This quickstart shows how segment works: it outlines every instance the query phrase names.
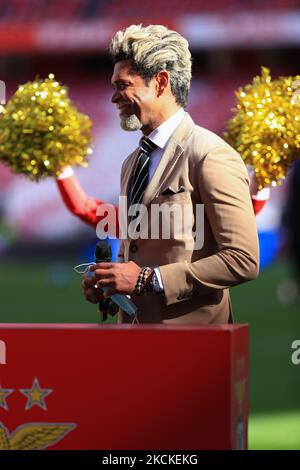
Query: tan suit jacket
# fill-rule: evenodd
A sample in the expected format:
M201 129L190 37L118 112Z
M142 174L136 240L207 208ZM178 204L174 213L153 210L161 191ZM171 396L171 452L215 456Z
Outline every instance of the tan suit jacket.
M162 239L161 232L158 239L148 239L136 238L138 233L121 240L121 254L125 261L132 260L141 266L160 267L164 289L164 294L151 293L140 296L133 295L132 299L138 306L138 320L142 323L197 324L227 323L231 312L231 307L228 288L255 278L258 274L258 239L255 219L249 191L249 182L246 168L239 154L217 135L195 124L187 113L171 137L155 172L144 194L143 203L148 209L147 222L150 231L152 222L150 209L153 204L179 205L184 207L189 215L189 222L183 236L172 233L175 218L171 218L171 239ZM193 239L190 231L195 228L196 204L204 204L204 243L201 249L193 250ZM138 153L137 149L123 163L121 175L121 195L126 197ZM123 314L122 322L131 322L133 319ZM169 220L160 222L160 231ZM167 188L172 188L175 194L171 194ZM124 221L129 222L123 210Z

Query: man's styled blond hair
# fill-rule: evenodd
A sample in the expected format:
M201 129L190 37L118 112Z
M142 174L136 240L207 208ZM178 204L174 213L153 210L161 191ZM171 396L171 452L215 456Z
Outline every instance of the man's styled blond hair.
M118 31L113 38L110 45L110 54L114 64L123 60L129 60L132 65L132 71L143 77L147 83L152 78L160 71L165 70L169 72L171 89L177 103L183 107L187 105L189 91L191 78L191 56L188 41L175 31L171 30L164 26L160 25L151 25L144 27L141 25L133 25L123 30Z

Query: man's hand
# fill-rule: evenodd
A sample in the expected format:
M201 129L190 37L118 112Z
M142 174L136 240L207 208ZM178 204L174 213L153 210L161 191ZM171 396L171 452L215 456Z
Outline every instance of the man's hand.
M137 264L132 261L125 263L116 263L104 262L98 263L90 267L88 270L94 274L90 279L92 280L90 285L97 285L101 288L105 287L108 289L104 292L105 297L109 296L115 293L126 294L133 294L141 268ZM92 297L92 293L89 289L88 295ZM95 289L96 293L97 289ZM89 298L85 297L89 300Z
M103 298L103 294L102 290L96 287L95 288L96 281L97 282L95 278L93 277L89 277L86 273L84 276L83 274L83 279L81 284L83 291L84 296L87 301L94 303L99 303L100 299Z
M90 277L84 274L82 284L83 292L86 300L95 303L99 303L99 311L102 315L102 319L106 320L108 314L113 316L118 313L119 309L118 305L113 302L110 298L105 298L103 294L103 290L99 287L95 287L96 281L94 277Z

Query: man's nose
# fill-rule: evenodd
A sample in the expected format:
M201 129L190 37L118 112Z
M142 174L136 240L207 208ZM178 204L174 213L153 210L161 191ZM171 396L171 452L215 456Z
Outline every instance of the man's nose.
M111 99L112 103L116 103L120 100L121 96L119 92L117 91L116 90L113 94Z

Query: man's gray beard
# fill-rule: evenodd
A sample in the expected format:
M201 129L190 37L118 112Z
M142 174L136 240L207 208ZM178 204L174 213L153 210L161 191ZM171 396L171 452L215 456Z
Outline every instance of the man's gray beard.
M133 131L140 130L142 127L143 126L141 122L135 114L132 114L132 115L124 117L121 118L121 128L126 131Z

